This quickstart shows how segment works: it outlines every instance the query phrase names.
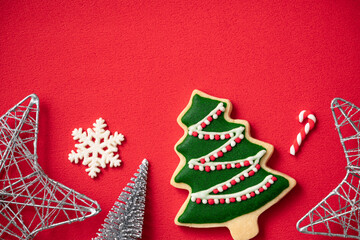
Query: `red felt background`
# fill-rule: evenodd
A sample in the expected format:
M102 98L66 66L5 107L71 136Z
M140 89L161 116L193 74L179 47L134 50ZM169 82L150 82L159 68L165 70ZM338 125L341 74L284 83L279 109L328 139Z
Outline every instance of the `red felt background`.
M39 233L35 239L89 239L94 236L114 202L145 156L150 162L147 199L143 239L231 239L228 229L194 229L176 226L172 221L188 193L170 186L170 179L179 161L172 147L183 134L175 119L187 103L194 88L215 96L230 99L235 107L231 117L250 121L252 136L275 145L275 152L269 162L270 166L295 178L299 182L293 191L259 218L260 234L254 239L329 239L321 236L304 235L296 231L295 223L335 187L345 175L345 160L330 110L330 102L335 97L341 97L360 105L360 2L353 0L341 1L240 1L181 1L172 3L156 1L1 1L0 6L0 108L1 115L30 93L36 93L40 99L39 161L45 172L52 178L98 201L103 211L96 216L81 222L61 226ZM126 135L126 143L118 148L123 164L120 168L105 169L95 181L85 174L85 166L72 164L66 158L75 145L70 134L75 127L89 128L100 116L107 121L110 132L118 131ZM288 149L301 126L295 118L301 109L311 109L318 118L317 126L308 137L296 157L289 156Z

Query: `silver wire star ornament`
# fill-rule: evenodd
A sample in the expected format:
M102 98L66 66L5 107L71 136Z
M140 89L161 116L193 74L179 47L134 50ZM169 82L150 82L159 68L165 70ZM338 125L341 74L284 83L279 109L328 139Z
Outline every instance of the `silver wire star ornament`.
M38 129L39 99L34 93L21 101L0 118L0 239L31 239L40 231L67 223L83 220L99 213L100 209L99 204L95 201L49 178L43 171L37 161L37 139Z
M340 98L336 98L331 102L331 107L336 126L345 154L347 161L346 171L346 176L339 185L297 223L297 230L303 233L350 238L360 239L360 151L360 108L351 103Z

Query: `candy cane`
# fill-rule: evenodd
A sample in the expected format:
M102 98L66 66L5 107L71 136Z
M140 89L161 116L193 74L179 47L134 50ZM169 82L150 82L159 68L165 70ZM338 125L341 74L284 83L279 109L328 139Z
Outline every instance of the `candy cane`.
M311 112L307 110L304 110L300 112L299 117L299 121L301 124L306 117L308 120L308 121L305 125L300 131L297 136L292 145L290 148L290 154L294 156L299 149L299 148L302 142L311 129L313 129L316 122L316 118L314 114Z

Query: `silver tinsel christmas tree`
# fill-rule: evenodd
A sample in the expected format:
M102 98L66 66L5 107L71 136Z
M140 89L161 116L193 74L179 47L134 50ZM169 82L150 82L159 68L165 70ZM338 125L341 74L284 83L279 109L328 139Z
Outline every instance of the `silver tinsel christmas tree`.
M144 217L145 202L148 167L148 162L145 158L139 167L138 172L133 175L135 175L123 190L113 207L108 214L102 229L99 229L97 236L94 240L132 240L141 238L142 232L142 228Z

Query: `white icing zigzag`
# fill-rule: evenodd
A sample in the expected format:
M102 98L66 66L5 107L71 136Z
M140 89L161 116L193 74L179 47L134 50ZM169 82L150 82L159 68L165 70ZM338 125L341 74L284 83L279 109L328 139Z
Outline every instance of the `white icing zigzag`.
M191 201L198 203L209 204L227 203L244 201L261 193L277 180L273 175L267 176L258 184L236 193L230 194L216 194L225 191L232 186L245 180L245 178L253 176L260 168L259 161L265 155L266 151L264 150L259 151L256 155L241 159L225 162L215 162L215 160L222 157L226 153L232 150L232 148L241 143L241 141L244 137L243 132L245 127L239 127L223 132L207 132L202 130L207 126L210 125L212 121L216 120L225 110L223 103L219 103L216 108L211 111L208 115L197 123L189 127L189 135L205 140L219 140L230 139L223 144L223 145L207 154L198 158L192 159L188 162L188 168L196 170L210 172L210 171L245 167L249 167L233 177L229 180L218 184L205 190L194 193L191 194Z

